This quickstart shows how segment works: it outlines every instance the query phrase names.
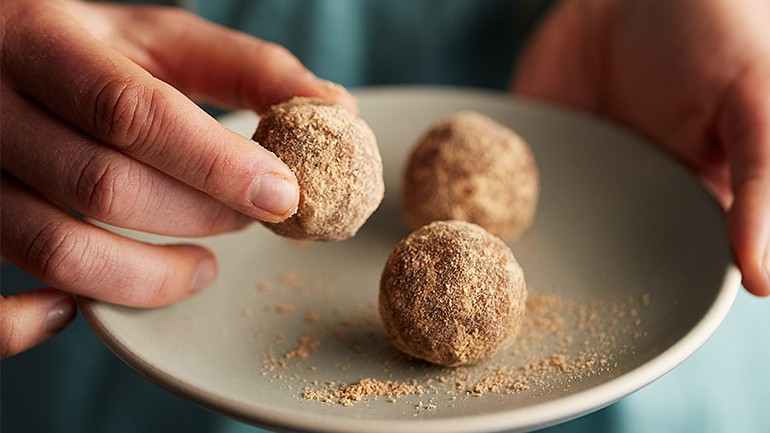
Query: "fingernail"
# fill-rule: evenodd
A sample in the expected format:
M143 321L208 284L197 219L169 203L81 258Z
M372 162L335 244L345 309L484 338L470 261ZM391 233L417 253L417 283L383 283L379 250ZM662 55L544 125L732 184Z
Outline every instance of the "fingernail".
M209 259L199 264L191 281L190 290L190 294L195 294L210 286L216 276L216 264L213 260Z
M299 192L297 184L293 179L289 179L277 174L268 174L260 177L255 180L251 187L251 198L252 204L261 210L273 216L270 222L277 222L289 216L295 212L299 201Z
M76 308L72 298L67 298L60 301L51 308L47 314L46 321L46 332L50 334L55 334L62 330L75 318Z

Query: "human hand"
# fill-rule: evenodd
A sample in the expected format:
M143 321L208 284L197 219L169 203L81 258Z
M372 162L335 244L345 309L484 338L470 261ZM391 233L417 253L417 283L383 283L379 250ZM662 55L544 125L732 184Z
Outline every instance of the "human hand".
M543 24L530 43L521 60L513 85L514 91L522 95L554 101L608 116L651 137L704 176L706 182L727 212L727 229L737 263L742 272L744 287L758 296L770 296L770 0L644 0L564 0Z
M254 218L275 223L288 217L296 209L299 193L294 175L280 160L248 139L227 130L187 98L192 97L226 106L263 110L294 95L326 98L356 110L356 102L343 88L318 79L284 48L208 23L180 9L140 8L70 1L5 0L0 7L2 158L2 256L56 289L39 290L0 298L0 357L10 356L32 347L63 328L76 314L72 293L136 307L160 306L192 295L212 282L216 273L215 259L207 249L191 245L154 246L109 233L73 216L66 208L111 225L175 236L204 236L241 228Z

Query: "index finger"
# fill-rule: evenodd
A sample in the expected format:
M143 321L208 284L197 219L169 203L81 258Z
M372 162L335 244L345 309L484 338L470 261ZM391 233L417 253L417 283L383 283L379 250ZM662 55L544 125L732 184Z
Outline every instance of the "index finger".
M65 13L57 13L48 2L41 2L38 13L30 13L7 30L3 56L4 68L15 87L90 135L134 158L158 169L177 179L205 192L238 211L255 218L273 222L283 220L293 213L298 203L299 193L294 175L279 159L250 140L226 129L180 92L92 37L80 24Z
M316 97L343 105L353 113L358 113L357 100L344 87L317 77L284 47L213 23L178 8L158 7L129 7L111 4L90 5L100 11L102 19L108 18L129 25L113 29L116 33L110 38L126 55L160 78L190 96L228 107L253 109L261 113L277 103L285 101L294 96ZM120 31L127 28L131 31Z

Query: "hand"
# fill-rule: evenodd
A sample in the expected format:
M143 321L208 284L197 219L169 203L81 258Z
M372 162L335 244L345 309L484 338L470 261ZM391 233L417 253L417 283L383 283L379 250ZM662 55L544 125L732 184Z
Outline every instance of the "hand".
M630 126L661 143L702 175L727 212L727 229L737 263L743 274L743 285L758 296L770 296L770 0L643 0L565 0L553 12L534 37L522 58L514 84L514 91L520 94L549 100L600 113Z
M178 9L138 8L71 1L5 0L0 7L2 158L2 255L55 288L0 298L0 355L4 357L26 350L63 328L76 312L71 293L136 307L160 306L192 295L212 282L217 272L211 252L194 245L153 246L117 236L73 216L66 208L111 225L175 236L203 236L241 228L253 218L276 222L287 218L296 208L299 196L295 176L279 159L249 140L227 130L187 98L198 98L229 107L243 107L261 111L296 94L330 99L356 110L355 100L343 89L315 77L285 49L214 25Z

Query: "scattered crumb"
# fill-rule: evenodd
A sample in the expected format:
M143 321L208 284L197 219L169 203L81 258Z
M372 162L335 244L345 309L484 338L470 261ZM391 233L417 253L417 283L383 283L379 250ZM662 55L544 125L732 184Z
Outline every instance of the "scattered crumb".
M299 277L296 273L290 272L284 272L278 275L278 279L281 283L293 286L300 286L300 281Z
M646 337L643 325L647 316L644 310L650 305L649 295L591 302L578 302L555 292L543 293L530 286L525 316L515 341L508 349L477 365L442 368L409 357L392 347L378 315L376 302L350 310L328 300L334 293L330 278L319 276L300 277L293 272L280 273L275 282L265 282L273 290L283 285L292 289L283 302L266 307L269 311L286 314L304 327L304 332L293 338L276 331L267 342L269 355L262 362L262 378L278 384L298 399L345 408L360 404L369 405L378 400L385 404L406 404L414 416L451 409L466 399L476 399L491 395L542 395L554 390L566 390L585 379L612 372L617 366L617 357L634 352L634 342ZM360 377L351 376L357 365L366 365L368 374ZM240 314L250 317L255 307L245 305ZM304 291L299 301L295 289ZM332 356L337 362L320 361Z
M269 311L281 314L289 313L293 312L296 308L295 304L289 303L281 303L283 304L270 305L265 307L266 310Z
M261 292L267 292L272 290L273 288L272 284L269 282L260 282L257 286L257 290Z
M397 397L409 395L422 395L424 391L422 387L413 383L398 382L387 380L384 381L371 378L363 378L357 383L351 385L341 384L330 382L325 383L323 388L319 389L305 389L303 393L303 398L310 400L316 400L328 403L337 403L343 406L351 406L356 402L381 396L387 397L389 402L395 402Z
M650 297L649 293L646 293L642 295L641 299L642 305L647 306L650 304Z
M311 333L307 333L299 336L298 346L284 354L284 358L289 359L297 358L298 359L305 359L312 353L316 351L321 342L319 338Z
M285 368L286 366L285 361L276 359L272 357L263 360L263 370L266 372L272 371L278 368Z

